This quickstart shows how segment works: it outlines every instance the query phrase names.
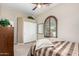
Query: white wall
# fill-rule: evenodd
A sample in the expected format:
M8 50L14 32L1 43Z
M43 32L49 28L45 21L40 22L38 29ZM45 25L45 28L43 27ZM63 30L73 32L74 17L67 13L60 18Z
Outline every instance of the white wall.
M14 9L13 9L10 7L4 4L0 4L1 8L0 6L0 17L2 18L6 18L10 19L11 22L14 23L15 28L14 29L14 43L17 43L18 39L17 36L18 38L17 34L18 36L17 31L17 17L24 17L22 18L27 17L27 14L24 13L18 10ZM21 33L23 32L21 31L20 31ZM19 28L19 30L20 30L20 29ZM23 39L22 38L22 40L23 40Z
M5 17L11 19L14 17L26 17L28 15L18 10L8 6L7 4L1 4L1 17Z
M1 15L1 9L0 10L0 17ZM0 7L1 8L1 4Z
M44 23L44 22L46 18L47 17L51 15L53 15L57 17L58 21L58 36L59 38L63 38L65 40L72 41L79 42L79 4L75 3L77 4L60 4L53 8L49 11L45 12L47 13L40 14L37 18L38 23Z
M14 26L14 41L15 45L18 41L18 43L23 43L23 22L26 21L35 22L37 21L27 19L27 17L28 15L18 10L14 9L11 7L10 7L6 4L0 4L1 7L0 10L1 13L0 14L1 18L6 18L10 19L11 22ZM30 37L30 36L29 35L29 37Z

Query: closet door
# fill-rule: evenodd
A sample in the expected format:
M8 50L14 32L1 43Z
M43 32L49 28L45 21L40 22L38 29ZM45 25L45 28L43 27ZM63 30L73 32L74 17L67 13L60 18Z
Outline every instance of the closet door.
M32 22L24 21L24 24L23 28L24 26L23 31L23 39L24 43L35 41L37 38L37 24Z

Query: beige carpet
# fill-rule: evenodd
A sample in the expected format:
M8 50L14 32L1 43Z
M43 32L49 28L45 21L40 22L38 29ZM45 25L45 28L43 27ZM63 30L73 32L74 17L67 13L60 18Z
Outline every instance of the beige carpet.
M22 44L23 43L15 45L14 46L14 56L27 56L30 52L30 48L31 46L34 42L30 43Z

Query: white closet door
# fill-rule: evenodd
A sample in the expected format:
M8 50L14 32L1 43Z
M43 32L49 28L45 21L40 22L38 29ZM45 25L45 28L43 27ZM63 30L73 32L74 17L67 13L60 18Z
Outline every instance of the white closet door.
M36 40L37 38L37 24L35 23L30 22L26 21L24 21L24 25L23 29L24 27L23 32L23 39L24 43L30 42Z

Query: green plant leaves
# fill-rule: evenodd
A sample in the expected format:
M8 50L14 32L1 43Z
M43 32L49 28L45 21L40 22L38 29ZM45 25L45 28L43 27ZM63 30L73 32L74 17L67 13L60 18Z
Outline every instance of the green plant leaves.
M29 19L33 19L33 20L35 19L31 16L26 17Z
M0 25L4 27L8 27L6 26L10 25L10 23L8 19L1 19L0 21Z

